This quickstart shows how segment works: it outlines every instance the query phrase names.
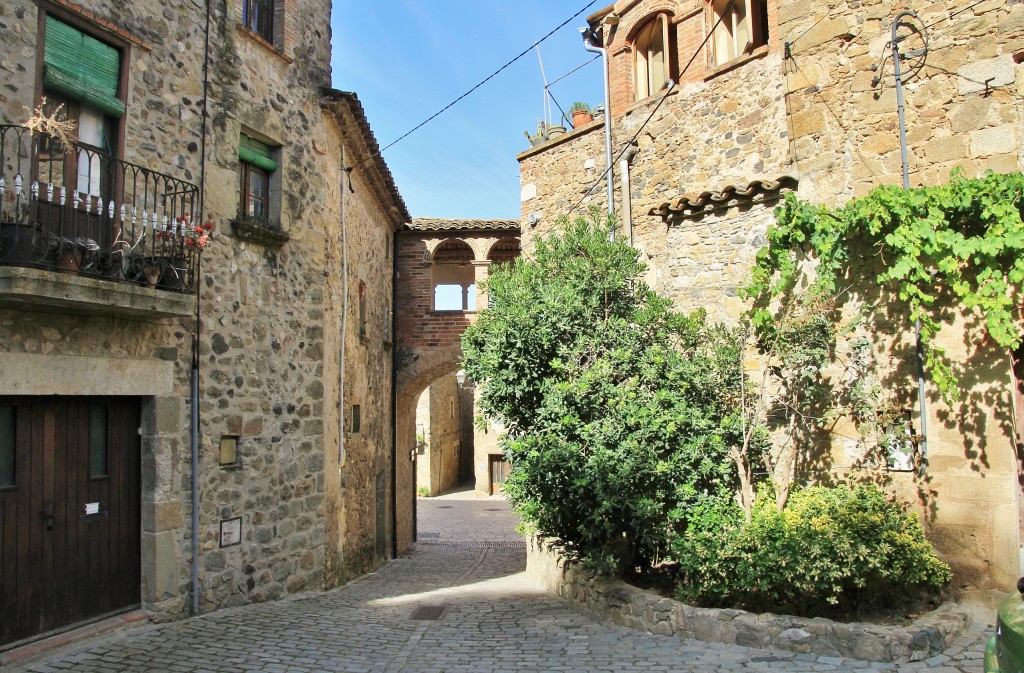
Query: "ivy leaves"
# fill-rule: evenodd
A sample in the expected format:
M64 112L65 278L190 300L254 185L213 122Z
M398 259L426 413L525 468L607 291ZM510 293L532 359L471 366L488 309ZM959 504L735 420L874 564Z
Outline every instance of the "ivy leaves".
M955 171L948 184L904 190L894 186L879 186L865 196L836 209L806 204L788 193L776 212L777 224L768 232L769 245L759 253L744 296L759 300L759 306L792 292L800 276L799 260L807 257L816 263L815 287L833 293L839 280L851 265L851 249L868 250L883 266L874 279L907 304L909 321L921 320L921 337L925 350L925 365L947 403L958 399L957 382L942 351L933 341L943 324L939 309L949 303L981 316L988 335L1000 346L1014 348L1020 344L1021 333L1014 310L1024 283L1024 174L989 174L970 180ZM769 319L763 310L753 318L762 323Z

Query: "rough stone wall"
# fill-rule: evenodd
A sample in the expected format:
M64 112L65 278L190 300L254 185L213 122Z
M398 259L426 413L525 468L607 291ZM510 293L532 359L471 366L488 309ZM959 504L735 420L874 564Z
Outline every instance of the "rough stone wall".
M209 112L204 218L214 222L217 234L202 259L200 324L200 610L278 598L295 591L329 587L378 565L390 554L391 516L386 516L387 553L378 554L375 485L383 472L390 504L392 284L388 246L397 222L364 173L354 172L354 193L346 192L348 279L344 404L339 405L342 304L340 159L342 136L336 123L321 112L322 87L329 85L330 3L322 0L288 0L284 4L285 29L276 45L268 45L238 24L240 2L211 10ZM0 348L8 352L172 364L166 385L144 401L143 455L143 604L163 619L186 613L190 574L189 415L190 340L195 320L146 322L1 310ZM90 0L67 10L109 24L130 38L124 156L134 163L198 183L203 175L200 158L205 9L193 3ZM272 188L277 210L271 217L291 238L282 248L274 249L231 236L229 222L238 210L238 138L244 129L280 145ZM0 122L20 122L35 98L37 7L0 5L0 65L8 84L0 98ZM222 435L239 436L239 465L219 467L217 446ZM220 521L242 517L242 543L219 548ZM369 314L365 335L358 333L358 282L366 283ZM362 406L362 431L350 433L351 405ZM120 384L113 376L106 391L117 395Z
M552 542L533 537L527 544L527 576L538 586L594 614L626 627L662 635L760 648L775 648L807 654L882 662L922 661L936 656L954 643L971 621L970 612L955 605L944 606L908 624L892 626L863 623L842 623L822 618L814 619L768 613L756 614L736 609L694 607L656 593L632 586L617 578L600 576L567 559Z
M928 61L906 84L906 113L911 185L945 182L955 166L971 177L988 169L1011 172L1024 166L1021 133L1024 105L1024 5L994 1L974 4L965 0L954 3L841 2L834 7L802 1L769 5L772 36L768 49L734 65L682 83L647 123L659 98L625 104L624 82L630 79L631 60L616 53L613 65L612 131L616 156L639 129L639 151L630 169L633 239L649 266L647 282L685 311L703 305L713 319L734 319L745 306L735 296L773 219L770 206L737 200L700 218L663 220L648 211L680 198L789 175L797 178L800 198L837 206L879 184L900 184L901 174L896 105L891 57L883 64L892 20L903 8L917 11L930 32ZM906 475L891 475L891 487L919 505L932 541L954 568L958 587L967 590L1010 589L1019 569L1017 465L1010 426L1009 367L1005 354L983 346L973 317L951 321L937 340L965 370L971 401L949 410L929 392L929 469L923 482ZM524 251L582 197L604 169L602 123L593 124L520 154ZM876 348L888 358L883 368L897 395L915 406L916 388L905 316L893 315L894 324L875 331ZM574 216L591 206L606 208L604 183L596 184ZM643 18L664 2L642 0L626 12ZM834 452L838 469L855 462L837 438ZM867 285L856 290L851 307L873 291ZM614 171L617 208L622 206L618 165ZM530 214L542 216L537 227L529 227ZM782 44L791 42L791 58L784 58Z
M430 427L429 431L431 439L431 495L443 493L455 487L458 483L461 441L461 413L458 400L457 383L454 376L449 375L438 379L430 385Z
M504 429L493 423L487 423L486 427L482 429L474 426L473 446L474 456L475 494L478 497L486 497L492 495L489 469L491 456L501 456L503 452L499 444L499 438ZM474 409L477 416L481 413L475 405L476 401L474 397Z
M743 307L734 295L764 239L763 234L772 220L770 211L762 207L734 210L698 221L666 226L660 218L646 215L647 211L682 195L747 183L756 178L774 179L788 172L786 117L780 55L771 53L746 65L743 69L723 73L709 82L689 83L670 96L636 138L640 151L633 160L630 173L634 244L644 253L643 259L649 266L647 281L659 292L674 299L679 306L705 305L713 318L735 317ZM556 221L578 203L572 217L584 216L592 206L601 214L607 209L605 182L597 183L605 169L603 125L597 124L519 154L523 197L523 247L528 250L534 237L557 226ZM613 111L613 145L615 157L654 111L657 101L649 101L618 115ZM616 207L621 217L620 173L616 162L614 176ZM529 226L530 213L541 214L537 227Z
M416 434L416 489L418 494L422 488L430 491L431 477L431 462L432 454L430 450L430 444L431 436L429 431L430 425L430 386L420 395L415 414Z

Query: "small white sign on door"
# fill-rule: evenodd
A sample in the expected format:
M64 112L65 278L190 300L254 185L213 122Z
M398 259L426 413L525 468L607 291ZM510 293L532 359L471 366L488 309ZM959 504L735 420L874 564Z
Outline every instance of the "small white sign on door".
M85 515L94 515L99 513L100 506L100 502L95 502L91 503L86 503L84 506Z

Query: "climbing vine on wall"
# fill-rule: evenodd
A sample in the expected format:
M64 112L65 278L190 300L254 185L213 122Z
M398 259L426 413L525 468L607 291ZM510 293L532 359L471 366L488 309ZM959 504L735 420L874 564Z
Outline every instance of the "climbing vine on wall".
M907 303L909 322L920 319L926 369L947 403L959 399L957 380L942 349L933 342L942 325L940 310L948 299L981 316L989 336L1000 346L1016 348L1022 340L1014 307L1021 303L1024 280L1024 174L989 174L970 180L955 171L948 184L904 190L894 186L878 186L866 195L836 209L805 203L789 194L776 210L777 223L768 233L769 244L759 252L745 296L758 301L752 316L755 324L767 325L775 319L767 306L773 299L791 294L800 278L802 258L817 262L811 292L834 295L844 274L863 253L874 255L883 267L876 280Z

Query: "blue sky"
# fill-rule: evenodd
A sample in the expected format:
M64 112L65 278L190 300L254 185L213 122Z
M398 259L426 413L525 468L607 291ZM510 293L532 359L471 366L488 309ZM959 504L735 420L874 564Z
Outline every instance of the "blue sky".
M334 1L332 27L334 88L357 92L381 148L387 145L469 89L588 4L586 0L378 0L369 2ZM531 52L451 109L383 154L413 217L480 218L519 218L519 170L515 155L530 146L522 132L534 132L544 112L544 84L536 52ZM594 57L584 50L577 28L585 25L585 17L610 2L599 0L539 47L549 83ZM549 89L565 110L577 99L596 107L604 99L599 59Z

